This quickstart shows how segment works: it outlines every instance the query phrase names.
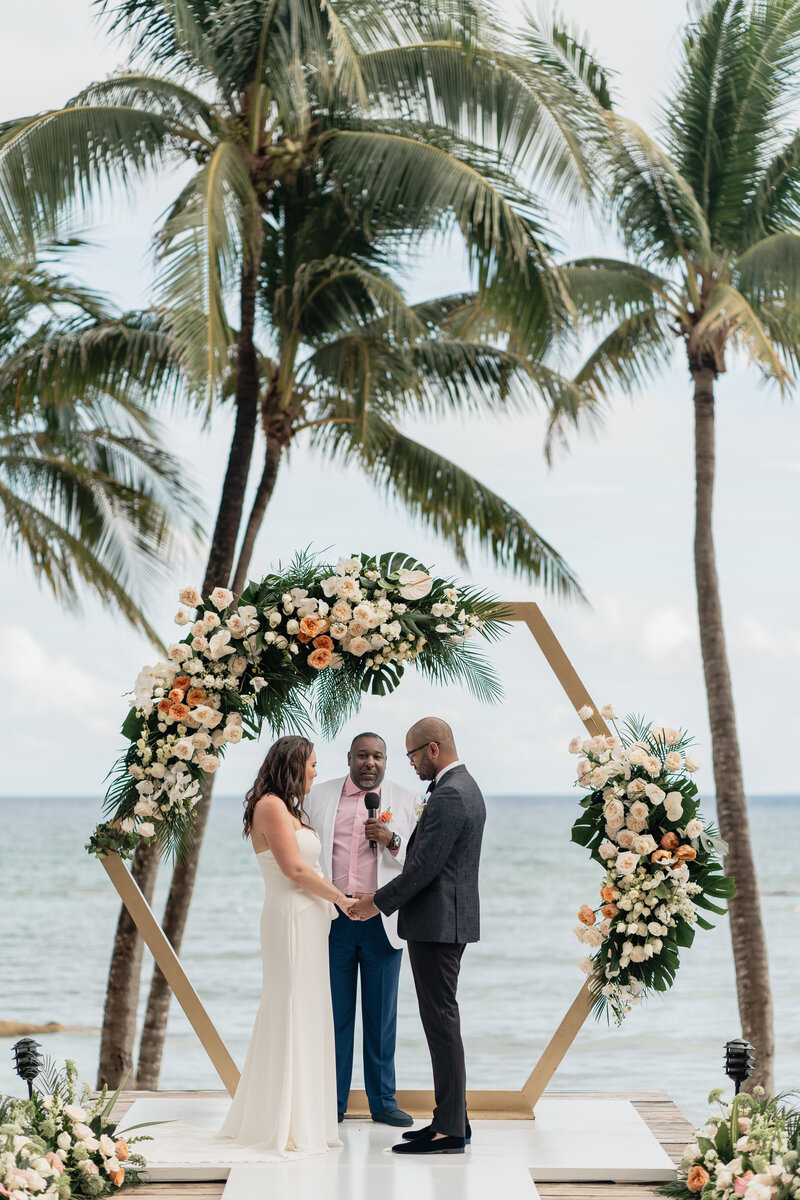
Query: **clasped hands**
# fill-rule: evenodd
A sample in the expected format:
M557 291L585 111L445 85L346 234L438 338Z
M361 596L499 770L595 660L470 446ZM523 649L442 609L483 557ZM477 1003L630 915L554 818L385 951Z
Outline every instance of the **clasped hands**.
M352 897L348 897L348 902L347 906L339 905L343 912L352 920L367 920L377 915L379 911L375 905L373 899L373 894L364 894Z

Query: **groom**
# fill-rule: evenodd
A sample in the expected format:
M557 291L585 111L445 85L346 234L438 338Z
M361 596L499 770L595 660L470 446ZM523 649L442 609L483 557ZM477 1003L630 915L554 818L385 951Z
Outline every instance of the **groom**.
M426 718L413 725L406 736L406 754L420 779L429 781L428 802L409 841L402 873L373 894L360 896L350 915L362 921L380 912L387 916L399 909L398 932L407 942L422 1024L431 1057L436 1102L430 1126L403 1135L405 1141L391 1148L398 1154L462 1153L471 1134L466 1113L466 1073L457 996L458 975L465 944L479 940L478 867L486 812L481 791L459 759L450 726L439 718Z

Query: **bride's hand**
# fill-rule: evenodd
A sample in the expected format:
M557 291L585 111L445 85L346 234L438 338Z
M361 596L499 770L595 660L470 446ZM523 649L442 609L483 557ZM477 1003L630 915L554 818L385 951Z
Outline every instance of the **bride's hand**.
M342 894L336 902L337 905L346 916L351 917L351 911L356 902L356 898L347 896Z

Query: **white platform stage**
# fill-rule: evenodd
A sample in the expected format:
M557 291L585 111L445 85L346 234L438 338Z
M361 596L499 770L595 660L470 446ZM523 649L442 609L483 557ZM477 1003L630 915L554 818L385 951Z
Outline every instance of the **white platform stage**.
M338 1127L343 1147L328 1154L274 1162L254 1150L212 1137L222 1122L229 1102L223 1097L149 1098L135 1101L121 1122L121 1130L150 1120L169 1123L141 1131L154 1137L140 1146L148 1161L148 1175L154 1182L228 1179L223 1200L262 1200L267 1186L271 1200L365 1200L380 1194L383 1200L407 1200L410 1190L416 1200L482 1200L502 1189L503 1200L537 1200L535 1182L634 1181L660 1183L676 1178L673 1163L628 1100L545 1096L536 1107L536 1120L489 1120L472 1122L472 1144L465 1154L415 1158L397 1157L388 1150L402 1132L373 1122L348 1119Z

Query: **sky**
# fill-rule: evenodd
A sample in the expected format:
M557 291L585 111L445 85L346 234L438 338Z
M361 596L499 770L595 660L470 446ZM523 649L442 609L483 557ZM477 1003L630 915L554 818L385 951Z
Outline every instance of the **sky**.
M463 572L445 546L386 501L356 471L329 467L298 446L282 470L250 571L259 576L303 546L336 554L397 549L414 554L441 573L485 586L504 600L537 600L597 703L689 729L696 737L701 790L711 793L710 746L696 620L692 559L693 509L692 407L689 376L677 356L675 365L634 400L617 396L598 435L578 437L550 468L543 459L544 413L532 406L530 415L505 422L465 419L409 428L508 498L563 555L580 578L590 606L566 605L495 567L477 552ZM714 532L747 789L753 793L791 793L798 788L776 748L794 744L795 678L800 662L797 533L800 413L794 400L762 386L757 373L740 363L718 383L718 473ZM128 705L124 697L142 664L155 661L148 642L89 598L77 613L66 610L36 583L25 563L4 560L0 592L0 724L4 749L0 795L98 795L123 743L118 731ZM317 743L321 777L344 773L346 745L358 729L377 728L388 739L390 776L409 785L415 780L402 756L405 729L427 712L443 716L453 724L461 753L487 794L569 794L574 762L565 749L579 727L574 713L526 630L517 626L499 647L488 650L505 687L504 703L488 709L457 689L437 690L410 676L391 698L369 701L334 743ZM0 119L62 104L85 84L116 69L125 55L93 22L89 0L29 0L4 15L4 69L0 77ZM621 109L652 130L659 102L673 80L685 0L562 0L561 10L588 33L591 46L614 73ZM93 246L76 261L73 272L124 307L147 303L153 271L150 240L155 222L179 188L178 176L165 174L142 185L130 202L116 196L86 229ZM229 422L220 417L205 431L171 417L166 424L166 444L184 457L210 532L227 454ZM414 300L443 293L468 283L458 248L429 246L408 269L407 291ZM179 588L202 579L203 552L173 566L174 585L151 597L147 613L169 641ZM267 748L267 733L260 743L234 747L220 771L217 787L226 794L245 792ZM587 221L568 230L567 252L602 246L604 235ZM519 10L508 2L504 16L515 21Z

